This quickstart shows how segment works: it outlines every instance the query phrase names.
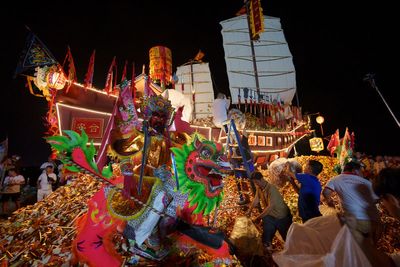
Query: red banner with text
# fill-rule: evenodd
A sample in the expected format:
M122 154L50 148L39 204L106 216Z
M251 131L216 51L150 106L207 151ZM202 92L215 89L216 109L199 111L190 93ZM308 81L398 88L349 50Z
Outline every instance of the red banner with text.
M250 25L251 35L253 40L258 40L259 36L260 33L264 31L264 20L263 11L261 5L260 0L251 0L250 3Z
M99 139L103 137L103 135L104 119L100 118L74 118L76 117L72 118L72 125L71 129L76 132L81 133L81 129L84 129L87 134L89 138Z

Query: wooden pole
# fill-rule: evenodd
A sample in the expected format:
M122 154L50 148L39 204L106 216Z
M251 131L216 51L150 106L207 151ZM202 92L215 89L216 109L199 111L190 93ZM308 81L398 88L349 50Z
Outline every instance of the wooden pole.
M193 60L191 60L190 65L190 71L191 85L191 89L193 105L193 119L196 119L196 109L195 100L196 102L195 95L194 81L193 70Z
M250 22L250 0L246 0L245 4L246 6L246 11L248 27L250 43L251 50L252 56L253 65L255 81L256 85L257 97L257 104L259 103L260 95L260 90L258 73L256 60L255 53L253 38L252 36Z
M369 82L371 86L375 89L381 98L387 108L395 121L396 122L398 127L400 128L400 123L394 114L386 101L376 85L374 78L374 74L367 74L364 79L364 80Z

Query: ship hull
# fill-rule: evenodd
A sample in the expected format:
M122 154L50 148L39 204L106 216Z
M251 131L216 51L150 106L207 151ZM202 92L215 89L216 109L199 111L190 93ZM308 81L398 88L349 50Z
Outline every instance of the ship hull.
M294 147L296 143L311 133L306 128L306 124L302 124L289 131L267 131L246 129L248 137L249 146L254 156L254 162L258 165L263 165L269 162L277 156L282 157L287 157ZM210 140L213 140L221 143L226 144L226 134L224 130L220 128L203 126L191 125L191 127L194 131L198 132Z

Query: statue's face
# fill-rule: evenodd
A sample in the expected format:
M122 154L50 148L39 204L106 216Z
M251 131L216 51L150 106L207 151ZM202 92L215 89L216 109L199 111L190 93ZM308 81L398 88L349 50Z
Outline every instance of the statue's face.
M166 114L158 112L153 112L149 122L150 127L151 127L157 131L157 133L162 134L165 130L167 126L167 118Z

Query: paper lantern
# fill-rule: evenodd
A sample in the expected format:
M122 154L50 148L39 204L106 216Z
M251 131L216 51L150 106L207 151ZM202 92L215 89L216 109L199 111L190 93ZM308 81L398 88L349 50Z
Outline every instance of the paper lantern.
M48 87L53 89L60 90L64 88L66 83L66 79L63 73L61 72L56 68L51 68L48 73L47 76L47 81Z
M312 151L314 151L318 152L323 150L324 148L323 139L321 138L314 137L309 140L310 144L310 147Z
M156 46L149 49L150 67L150 79L153 81L159 81L165 84L169 82L172 75L172 54L170 49L166 47L162 46Z
M316 116L316 121L318 124L322 124L324 121L324 117L322 116L318 116L317 118Z

